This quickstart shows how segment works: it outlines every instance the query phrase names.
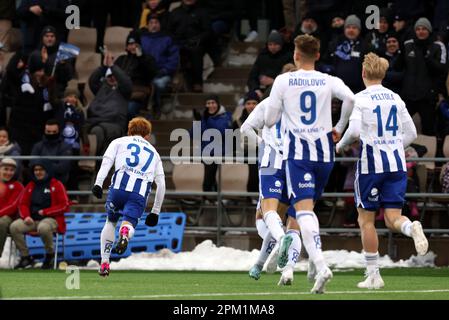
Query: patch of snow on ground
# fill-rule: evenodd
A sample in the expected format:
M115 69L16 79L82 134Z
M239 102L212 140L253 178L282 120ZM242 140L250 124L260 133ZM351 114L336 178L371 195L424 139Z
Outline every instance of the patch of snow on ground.
M210 240L206 240L196 246L192 252L172 253L169 249L164 249L156 253L142 253L134 254L117 262L111 262L111 270L179 270L214 271L248 271L257 259L260 250L245 251L227 247L218 247ZM332 269L346 269L365 268L363 254L355 251L337 250L330 250L323 252L326 261ZM381 268L406 267L435 267L434 263L436 256L432 251L423 256L413 256L406 260L401 260L397 262L393 262L387 255L380 257L379 264ZM296 265L295 270L300 271L306 271L308 267L308 261L303 259ZM93 261L90 261L87 268L97 269L99 265Z
M111 263L111 270L170 270L225 271L248 271L258 258L259 250L246 251L227 247L218 247L210 240L206 240L196 246L193 251L187 252L174 253L167 249L161 250L155 253L138 253ZM364 268L364 257L362 253L353 251L339 250L323 251L326 262L332 269L337 270L342 269L346 271L349 269ZM434 261L437 255L430 251L424 256L412 256L406 260L392 261L390 257L386 255L379 257L379 264L381 268L390 268L399 267L403 268L412 267L435 267ZM10 238L8 238L5 244L3 253L0 259L0 268L4 269L9 268L8 264L10 243ZM295 270L300 271L307 271L308 265L308 260L302 259L296 265ZM92 260L83 269L98 269L100 264L96 261ZM15 255L12 258L15 264L18 264L19 257Z

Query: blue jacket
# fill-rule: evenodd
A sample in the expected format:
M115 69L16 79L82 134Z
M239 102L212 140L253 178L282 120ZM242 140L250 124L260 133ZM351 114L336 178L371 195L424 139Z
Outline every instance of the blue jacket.
M180 58L179 57L179 49L177 45L175 45L171 37L167 35L160 32L154 33L145 32L141 36L141 44L143 53L150 55L155 59L157 66L159 70L157 76L172 75L177 71Z
M203 135L206 129L214 129L218 130L221 134L222 138L222 155L224 155L225 149L225 145L224 141L225 137L225 129L232 129L232 115L230 112L226 111L224 107L221 106L216 114L207 117L206 112L205 112L201 119L201 135ZM201 141L201 150L213 141Z

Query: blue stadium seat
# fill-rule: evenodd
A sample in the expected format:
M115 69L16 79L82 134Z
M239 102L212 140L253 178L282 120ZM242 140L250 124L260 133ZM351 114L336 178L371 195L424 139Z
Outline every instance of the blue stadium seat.
M159 219L158 225L154 227L149 227L143 224L146 217L146 213L142 216L141 220L136 228L134 236L124 254L118 255L113 252L111 258L122 258L138 252L155 252L164 248L169 249L174 252L179 252L182 247L182 241L186 218L185 213L161 213ZM100 259L100 237L107 215L104 213L67 213L66 216L67 229L64 242L64 260L77 260ZM116 229L118 235L119 222ZM40 239L37 239L41 244Z

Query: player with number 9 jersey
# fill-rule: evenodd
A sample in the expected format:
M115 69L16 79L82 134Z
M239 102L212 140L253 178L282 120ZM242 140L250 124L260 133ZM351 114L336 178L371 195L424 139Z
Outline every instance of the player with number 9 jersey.
M105 205L108 217L101 235L101 245L102 265L99 274L106 277L109 273L109 259L112 247L115 240L115 227L120 217L123 216L115 251L121 255L127 248L128 242L132 237L136 226L146 207L152 184L156 181L157 187L155 199L152 209L145 222L149 227L157 224L158 218L165 192L165 178L161 159L158 153L148 140L151 132L151 122L141 117L132 119L128 126L128 136L119 138L112 141L104 154L102 164L96 179L95 185L92 191L97 197L101 199L102 187L110 169L114 165L114 170Z

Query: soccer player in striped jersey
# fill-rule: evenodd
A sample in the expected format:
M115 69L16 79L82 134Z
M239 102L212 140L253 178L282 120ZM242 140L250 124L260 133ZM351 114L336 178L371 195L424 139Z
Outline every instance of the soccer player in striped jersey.
M385 208L384 214L386 226L394 232L401 232L408 237L412 237L418 254L423 255L427 252L428 242L418 221L411 222L407 217L401 215L407 183L406 165L404 152L404 148L417 138L416 129L403 101L397 94L381 85L382 80L389 66L387 60L379 57L373 53L368 53L364 58L362 74L366 89L356 95L354 110L350 118L350 123L347 131L337 146L337 152L340 152L359 137L361 145L360 159L357 164L355 183L355 197L358 213L358 220L361 231L361 237L367 268L365 281L358 283L358 288L378 289L384 286L384 282L380 276L378 262L378 239L375 227L375 213L380 208Z
M128 125L128 136L116 139L111 142L106 151L92 191L97 198L102 198L102 187L110 169L114 165L115 169L109 189L105 205L108 216L101 234L101 266L99 272L101 276L109 276L109 259L115 239L115 228L120 217L123 217L115 250L119 254L125 252L129 241L132 237L136 226L146 207L153 181L157 184L157 189L153 206L151 212L147 217L145 223L149 226L155 226L158 221L158 217L165 194L165 177L161 159L155 148L148 142L151 132L151 123L144 118L138 117L131 120Z
M282 116L282 122L286 124L287 131L283 140L283 158L286 162L286 171L287 183L290 200L295 209L295 215L290 219L296 219L301 229L303 243L316 269L316 275L312 293L323 293L327 282L332 278L332 272L325 263L321 248L321 242L319 232L319 223L314 211L315 201L319 199L323 191L333 167L334 157L334 144L340 137L347 124L353 107L354 95L341 79L319 72L315 70L315 63L319 58L320 41L310 35L300 35L295 40L294 61L299 71L279 75L275 80L270 95L270 106L265 109L265 125L270 127L276 124ZM332 128L331 109L331 100L335 97L343 101L340 119L334 128ZM282 250L285 246L281 244L279 252L279 257L283 255ZM282 242L288 242L290 237L284 236ZM272 216L277 216L275 211Z
M259 147L259 191L260 197L258 207L256 213L256 225L259 235L263 240L262 245L258 259L255 265L250 269L249 274L251 278L258 280L265 263L278 240L273 237L268 226L263 219L264 214L271 210L275 210L283 217L287 211L289 204L285 175L285 163L282 158L282 139L285 128L280 121L271 128L266 127L264 123L265 108L269 105L269 98L266 98L256 106L241 127L241 133L248 136L253 141L258 141ZM287 234L291 235L292 242L283 258L283 269L281 278L278 285L291 285L293 280L293 271L301 250L301 242L299 232L299 228L296 221L290 221L287 226ZM272 263L271 265L267 265L267 272L272 272L276 271L276 263ZM262 139L257 135L255 131L262 129Z

